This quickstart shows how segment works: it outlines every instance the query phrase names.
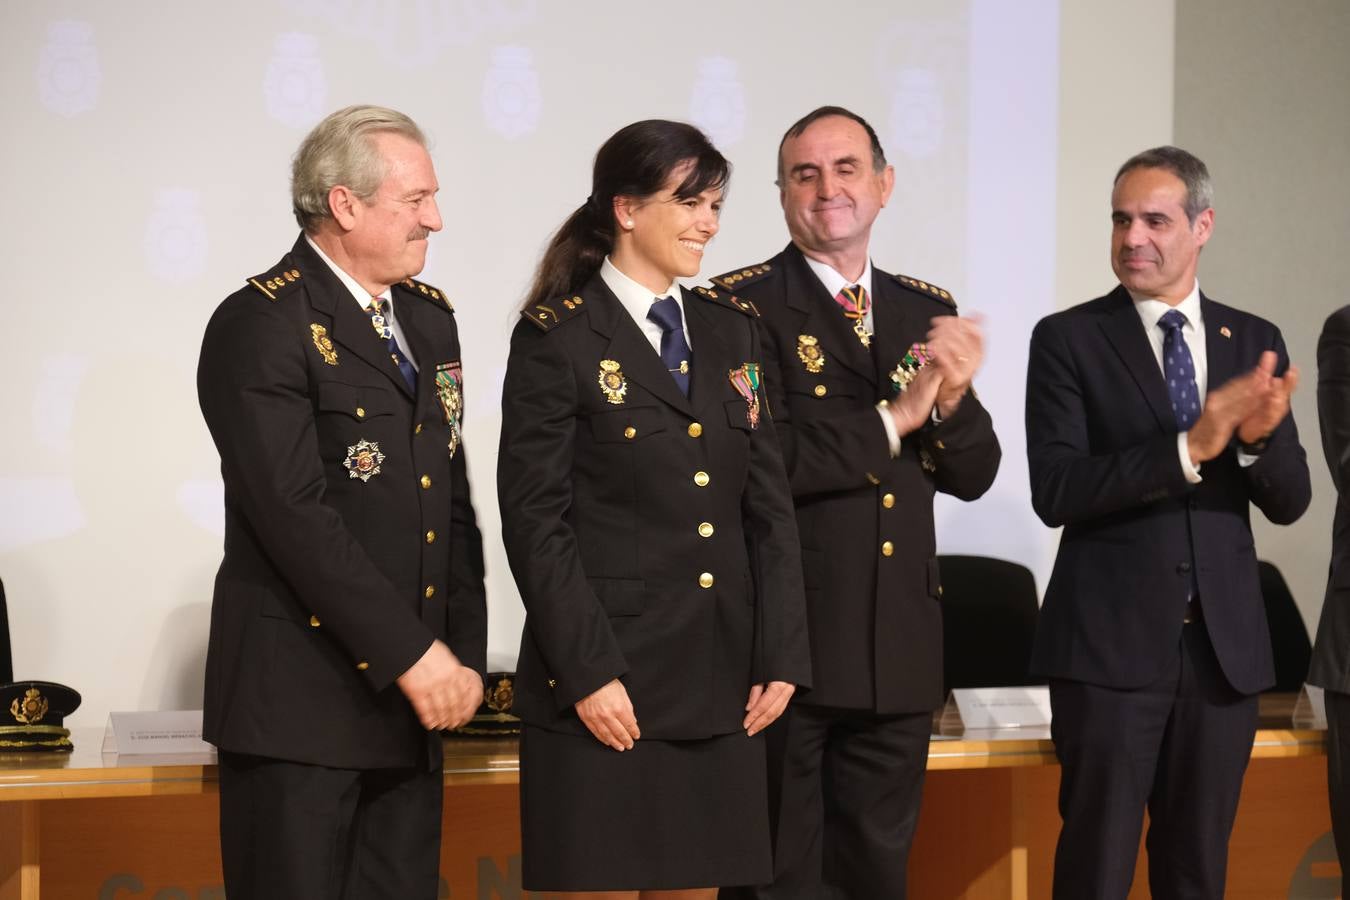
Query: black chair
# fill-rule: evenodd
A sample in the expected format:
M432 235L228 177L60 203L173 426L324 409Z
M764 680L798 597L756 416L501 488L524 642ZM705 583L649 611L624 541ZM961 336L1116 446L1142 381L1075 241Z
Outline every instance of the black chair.
M13 681L12 660L12 653L3 581L0 581L0 684L7 684Z
M946 690L979 687L1000 687L1045 683L1031 677L1029 670L1038 606L1038 597L1033 575L1025 566L1004 560L978 556L945 555L938 557L942 587L944 678Z
M1270 632L1276 672L1276 684L1269 692L1296 692L1301 689L1309 668L1312 646L1303 619L1285 580L1276 566L1266 561L1259 561L1260 583Z

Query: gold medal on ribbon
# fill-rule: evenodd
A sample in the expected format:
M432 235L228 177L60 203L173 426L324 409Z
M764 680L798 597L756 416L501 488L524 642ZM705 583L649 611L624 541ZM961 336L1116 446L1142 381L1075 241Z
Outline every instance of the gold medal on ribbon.
M624 403L627 389L626 380L617 361L605 359L599 362L598 383L608 402L616 405Z
M758 394L761 381L759 364L747 362L737 369L730 370L728 376L731 383L747 402L747 422L752 430L757 429L760 421L760 405Z
M797 354L808 372L812 374L820 373L826 361L825 355L820 348L818 339L812 335L802 334L798 337Z
M924 343L914 343L893 371L889 373L889 377L894 387L901 392L905 391L923 367L934 359Z
M434 376L437 399L443 411L449 430L448 451L452 460L461 441L463 411L462 366L459 361L437 364Z

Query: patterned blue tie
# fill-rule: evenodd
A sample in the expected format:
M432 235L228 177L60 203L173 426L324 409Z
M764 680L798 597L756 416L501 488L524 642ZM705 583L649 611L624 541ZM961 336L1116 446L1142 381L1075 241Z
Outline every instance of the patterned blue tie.
M662 330L660 349L660 357L684 395L689 396L692 354L684 334L680 307L674 297L663 297L656 300L649 309L647 318L658 325Z
M1200 416L1200 398L1195 379L1195 367L1191 353L1183 335L1182 329L1187 320L1184 314L1173 308L1158 319L1158 326L1165 331L1163 347L1163 370L1173 411L1180 431L1188 431Z
M392 314L391 301L386 301L379 297L373 297L366 311L378 336L384 341L393 362L398 368L410 391L415 394L417 374L415 369L400 346L394 334L390 321Z

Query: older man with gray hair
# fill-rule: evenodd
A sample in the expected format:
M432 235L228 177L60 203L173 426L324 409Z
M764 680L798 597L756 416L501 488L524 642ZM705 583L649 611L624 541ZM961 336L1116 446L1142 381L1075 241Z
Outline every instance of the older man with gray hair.
M469 495L462 435L463 381L454 311L443 292L412 279L424 266L428 234L441 229L436 178L422 131L409 117L389 109L356 105L328 115L304 140L293 162L292 203L302 234L288 254L223 301L206 328L198 371L199 403L220 455L226 506L225 555L216 579L206 674L204 737L219 747L222 860L230 898L432 898L437 895L442 792L440 731L467 722L481 701L487 636L481 541Z

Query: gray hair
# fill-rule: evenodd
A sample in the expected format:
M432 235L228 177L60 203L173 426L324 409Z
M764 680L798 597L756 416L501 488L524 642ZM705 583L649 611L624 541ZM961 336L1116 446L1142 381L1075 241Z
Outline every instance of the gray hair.
M1202 160L1185 150L1171 145L1158 147L1138 153L1123 164L1118 171L1113 184L1118 183L1122 176L1135 169L1144 168L1162 169L1171 172L1183 182L1187 194L1184 208L1189 222L1193 225L1197 216L1213 206L1213 187L1207 167Z
M321 221L332 217L328 201L329 194L334 187L341 185L349 188L362 202L373 196L386 175L384 163L371 138L378 133L395 133L408 138L425 147L427 138L411 118L392 109L369 105L357 105L341 109L324 118L305 138L293 159L291 185L293 212L302 229L312 234Z

